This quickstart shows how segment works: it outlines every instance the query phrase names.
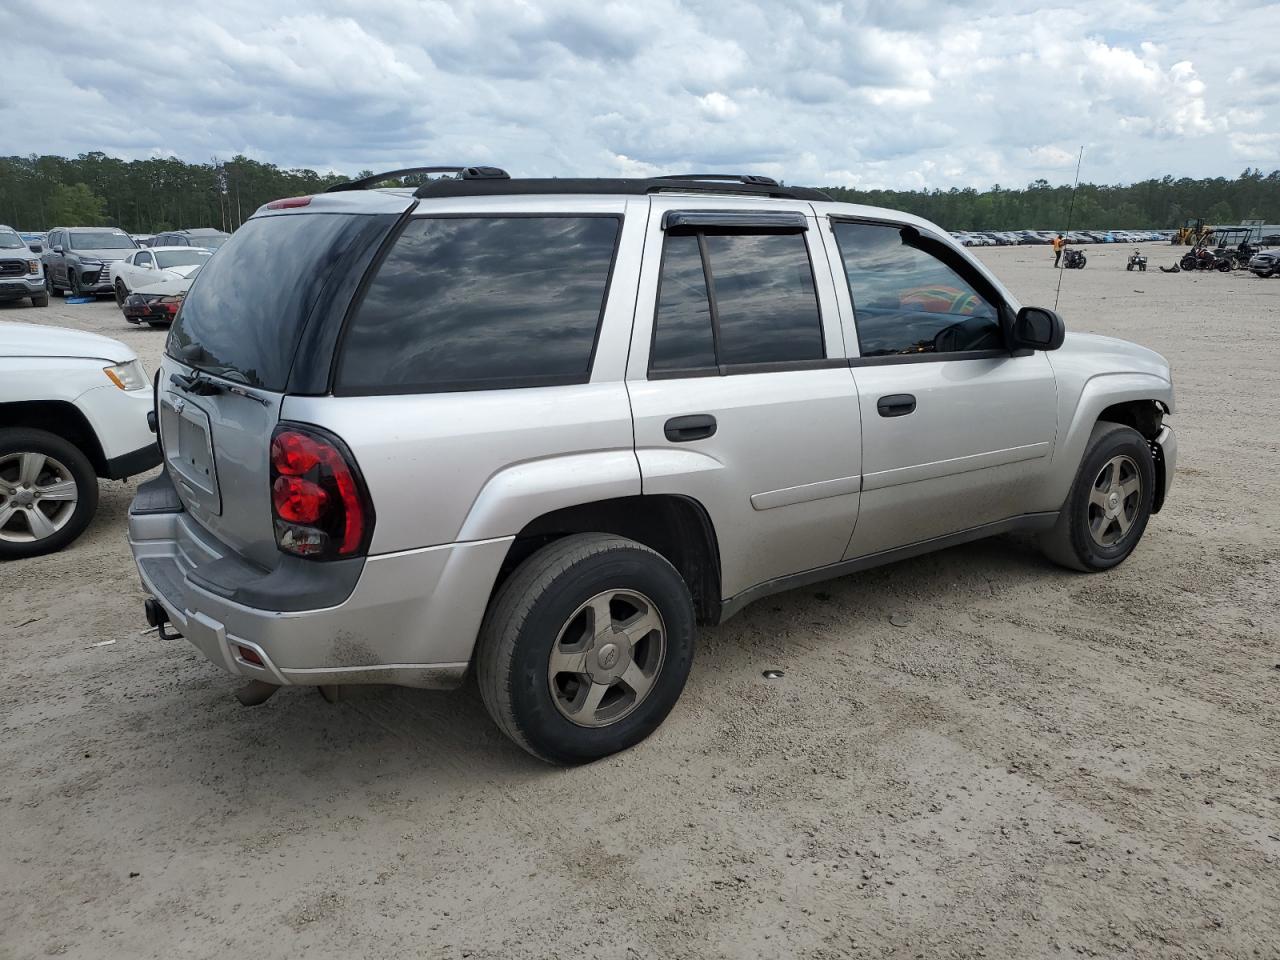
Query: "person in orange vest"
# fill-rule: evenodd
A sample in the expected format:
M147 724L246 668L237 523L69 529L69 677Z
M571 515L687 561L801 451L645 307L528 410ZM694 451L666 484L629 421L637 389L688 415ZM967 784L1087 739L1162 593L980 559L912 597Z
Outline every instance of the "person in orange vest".
M1061 232L1053 239L1052 244L1055 256L1054 265L1055 268L1059 267L1063 251L1065 245L1065 241Z

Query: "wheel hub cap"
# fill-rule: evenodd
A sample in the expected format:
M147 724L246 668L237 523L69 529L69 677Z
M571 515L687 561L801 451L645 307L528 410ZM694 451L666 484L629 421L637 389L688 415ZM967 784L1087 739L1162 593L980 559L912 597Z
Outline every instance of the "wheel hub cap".
M580 726L601 727L619 721L636 709L652 690L665 658L666 634L661 615L650 599L635 591L610 590L599 593L575 610L559 631L548 660L548 685L554 705L565 718Z
M1091 537L1098 546L1113 547L1128 535L1142 506L1143 496L1141 477L1136 462L1126 455L1119 455L1107 461L1096 476L1089 496L1087 520Z
M78 500L78 492L73 475L64 464L52 457L34 452L19 452L0 456L0 541L15 543L28 543L49 537L65 526L74 514Z

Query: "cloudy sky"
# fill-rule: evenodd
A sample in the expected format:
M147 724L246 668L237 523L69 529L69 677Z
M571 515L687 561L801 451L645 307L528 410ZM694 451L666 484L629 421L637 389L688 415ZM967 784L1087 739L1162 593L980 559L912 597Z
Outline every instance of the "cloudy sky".
M1080 144L1085 146L1084 180L1122 183L1157 175L1234 176L1245 167L1280 168L1280 0L1080 1L1054 8L1052 0L942 3L925 0L850 0L830 3L739 0L530 0L308 0L219 0L209 3L83 0L0 3L0 154L105 152L129 158L172 154L191 161L242 154L279 164L345 171L426 163L493 163L520 175L630 175L701 170L765 173L796 183L881 187L1020 186L1038 177L1069 183Z

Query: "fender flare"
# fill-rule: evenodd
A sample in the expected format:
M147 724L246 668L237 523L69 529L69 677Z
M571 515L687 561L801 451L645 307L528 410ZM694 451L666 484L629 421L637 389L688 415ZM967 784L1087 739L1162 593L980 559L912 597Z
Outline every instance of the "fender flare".
M1154 374L1139 372L1098 373L1085 382L1069 423L1056 444L1052 461L1050 501L1059 505L1065 501L1073 484L1091 433L1102 412L1113 405L1138 400L1150 400L1160 403L1168 413L1173 410L1173 388L1169 381Z
M600 500L639 495L641 491L640 469L634 451L628 448L561 455L516 463L497 472L484 483L468 511L457 537L458 541L472 541L514 536L531 521L555 510Z

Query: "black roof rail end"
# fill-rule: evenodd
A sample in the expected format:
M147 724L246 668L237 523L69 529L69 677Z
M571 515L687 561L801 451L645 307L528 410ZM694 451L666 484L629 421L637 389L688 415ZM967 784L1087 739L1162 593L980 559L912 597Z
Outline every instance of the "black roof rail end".
M369 189L379 182L415 174L453 174L459 179L510 179L506 171L490 166L421 166L400 169L378 173L356 180L336 184L326 188L325 192L338 192Z

